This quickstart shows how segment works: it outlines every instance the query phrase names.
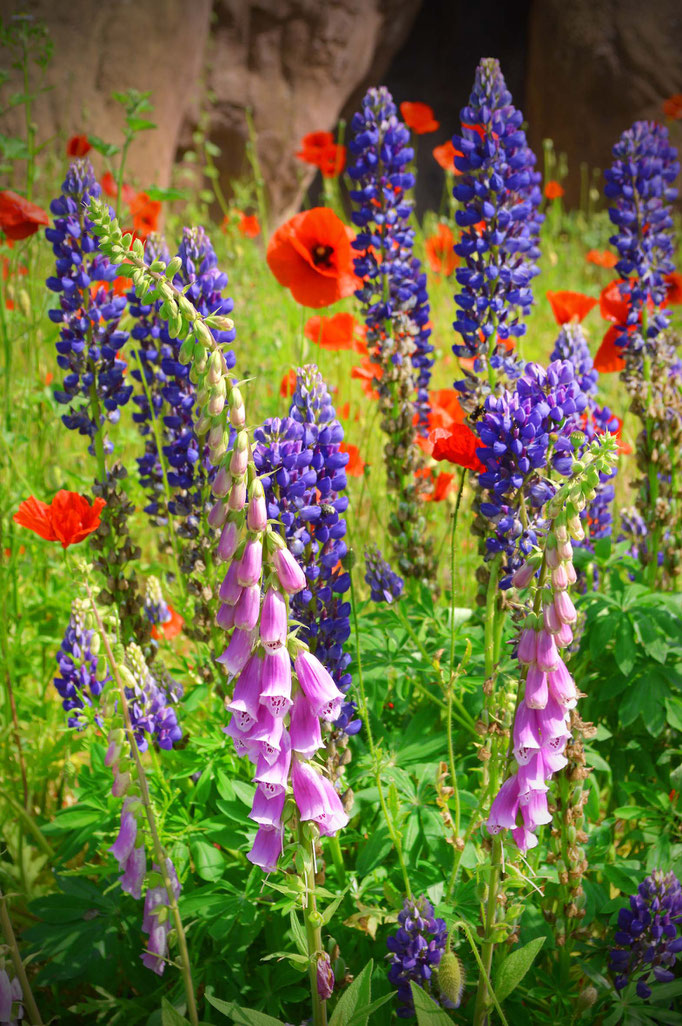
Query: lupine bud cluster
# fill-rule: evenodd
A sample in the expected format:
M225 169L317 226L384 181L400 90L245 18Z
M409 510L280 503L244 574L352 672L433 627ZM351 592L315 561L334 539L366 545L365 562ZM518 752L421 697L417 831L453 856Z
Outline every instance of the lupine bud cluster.
M503 556L501 588L510 588L514 572L537 543L542 508L554 493L556 487L547 476L550 468L565 477L571 474L576 440L573 433L580 430L587 401L570 361L552 362L546 370L536 363L527 363L512 392L505 390L498 395L486 396L483 415L476 425L483 446L476 451L486 470L478 476L483 495L479 504L479 513L490 523L485 527L487 557Z
M560 654L572 642L576 611L568 591L576 576L572 561L572 540L582 540L584 532L579 515L599 484L599 472L609 468L615 459L616 443L607 435L600 450L599 442L593 443L587 457L573 465L572 474L580 476L578 482L568 481L548 504L547 515L551 525L541 550L535 551L513 575L512 585L520 590L533 587L533 608L521 626L516 653L524 690L516 711L512 731L515 771L503 784L493 802L487 824L489 832L494 835L502 829L509 829L518 848L524 853L537 844L536 829L552 821L547 802L548 780L567 764L565 749L569 736L569 711L577 704L578 690Z
M345 467L349 458L340 448L344 433L321 375L313 364L297 370L296 387L287 419L269 419L254 432L254 461L265 491L269 519L280 522L284 526L287 545L305 572L306 586L290 600L294 618L305 627L301 636L329 672L340 690L346 695L351 685L350 656L343 647L350 634L350 605L343 597L350 587L350 577L342 564L347 554L345 510L348 504ZM357 733L362 723L355 717L355 702L346 701L334 726L349 734Z
M656 870L639 885L637 893L629 899L629 907L619 909L618 928L613 938L617 947L610 952L610 968L615 977L616 990L623 990L630 981L636 980L636 993L643 999L649 998L656 983L669 983L675 979L674 968L679 954L682 950L682 886L674 873Z
M86 624L88 620L86 605L78 598L72 604L71 615L68 626L56 657L60 675L54 678L54 684L63 701L64 711L71 713L67 721L69 726L80 729L85 725L80 712L86 705L91 707L93 698L99 698L104 686L111 678L99 662L99 636Z
M614 163L605 173L605 195L610 202L609 215L617 230L610 240L621 257L615 267L621 278L620 293L627 302L628 312L626 322L618 326L619 344L632 353L639 354L645 349L651 354L655 338L669 323L669 315L660 309L666 298L665 276L673 271L672 204L679 194L673 184L679 172L678 152L670 143L667 128L656 122L638 121L625 131L613 148ZM645 339L643 321L645 310L650 302L656 309L646 328Z
M184 520L178 529L181 536L195 537L198 532L206 482L212 477L213 469L208 462L197 437L194 425L195 386L188 365L179 359L180 341L170 336L167 323L161 315L161 302L143 303L137 300L134 291L128 296L131 312L138 320L131 333L132 337L141 343L138 352L145 374L145 388L133 398L140 410L133 416L148 439L145 455L138 460L141 482L150 492L150 503L145 509L151 516L164 518L163 482L156 443L150 424L152 413L147 393L151 396L154 416L162 423L163 453L168 466L167 477L172 496L167 512ZM227 284L227 275L218 269L215 252L204 228L185 228L177 256L166 268L166 273L191 301L200 314L228 315L233 307L233 300L220 294ZM150 266L157 260L168 262L168 249L151 235L145 245L145 259ZM235 339L234 328L214 331L215 342L222 347L228 347ZM225 361L228 368L234 367L236 357L232 350L225 348ZM140 372L136 370L133 375L140 382Z
M392 603L401 597L404 587L404 580L393 571L390 565L383 557L378 547L376 545L365 548L365 565L366 569L365 580L369 586L372 600L379 603L383 602Z
M462 335L464 345L452 347L457 355L476 357L489 354L493 366L503 366L505 346L498 346L498 341L521 336L525 331L524 317L529 313L533 298L530 283L537 272L539 226L544 218L537 212L541 201L540 174L534 171L535 157L528 146L522 124L524 115L513 106L497 59L485 58L478 65L469 104L461 111L462 135L453 137L453 146L460 153L453 158L458 174L453 194L460 206L455 215L463 234L454 249L464 262L455 272L461 290L455 297L459 311L453 327Z
M133 387L125 384L123 374L127 363L118 354L129 336L118 327L126 306L125 296L117 295L113 285L119 269L100 251L87 210L90 200L99 198L101 190L89 161L80 158L71 165L62 187L62 195L51 203L50 209L55 216L54 226L46 229L46 238L51 242L56 259L55 274L47 279L47 287L59 295L59 308L50 310L50 319L60 325L60 337L56 345L58 365L66 372L62 388L55 391L55 400L71 408L62 418L66 427L93 439L106 420L114 423L120 418L120 407L128 403Z
M160 583L157 577L150 575L147 579L145 585L145 596L144 603L145 613L148 619L153 625L157 625L167 623L171 617L171 613L168 604L166 603Z
M437 980L438 968L446 950L448 937L445 920L434 917L434 909L424 895L417 899L407 898L398 916L399 926L395 934L387 937L387 946L392 957L388 973L389 982L397 988L398 1004L397 1016L401 1018L412 1018L415 1012L410 983L415 982L443 1007L452 1008L457 1006L441 993Z
M182 731L177 720L177 715L173 706L177 704L183 693L182 686L167 677L153 676L138 645L131 643L126 650L126 661L129 672L126 693L131 721L139 750L144 752L148 746L148 737L153 738L162 749L170 750L182 737ZM155 672L163 675L163 669L159 667Z
M383 87L368 90L352 121L349 148L356 160L347 170L353 185L349 195L355 206L351 219L359 230L352 245L359 255L354 261L356 274L363 280L363 286L356 294L362 303L368 328L367 341L374 358L384 368L379 390L389 386L388 379L400 377L400 365L408 359L412 366L413 387L418 391L415 404L420 432L426 434L430 407L428 390L433 363L426 278L419 260L413 256L414 230L408 223L413 207L405 193L414 186L415 178L408 166L414 156L409 131L400 119L390 93Z

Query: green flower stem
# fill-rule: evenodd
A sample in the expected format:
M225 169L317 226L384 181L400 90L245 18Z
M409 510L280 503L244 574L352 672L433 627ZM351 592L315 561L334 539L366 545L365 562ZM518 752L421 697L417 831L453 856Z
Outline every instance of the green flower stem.
M411 899L412 893L407 869L402 848L402 840L399 832L396 828L387 806L382 785L380 764L372 733L369 710L365 691L360 650L359 633L357 614L357 604L354 586L353 571L350 575L351 587L351 601L357 669L357 677L359 688L358 697L360 701L360 707L371 756L375 781L378 790L380 803L389 834L395 848L402 874L407 897Z
M462 929L466 936L482 977L484 978L491 997L492 1002L497 1011L503 1026L508 1026L508 1023L493 989L491 980L488 971L484 965L471 931L469 925L461 919L453 923L453 927Z
M450 566L451 586L450 609L450 655L449 668L451 682L454 673L455 651L455 640L454 621L455 599L456 541L456 534L459 511L462 497L466 472L464 466L461 470L455 507L452 516L452 525L450 543Z
M346 882L346 873L345 864L338 834L326 839L326 848L330 851L334 865L338 874L341 886L345 888Z
M314 851L314 841L307 842L304 836L303 825L298 823L298 837L299 843L305 852L305 878L306 892L303 910L309 961L309 973L313 1019L313 1026L327 1026L326 1000L322 999L319 994L317 984L317 958L324 952L321 932L322 918L317 909L315 890Z
M16 974L22 989L22 1003L27 1009L30 1023L34 1026L42 1026L42 1020L34 998L18 947L9 915L5 895L0 890L0 925L10 951Z
M180 957L180 968L183 980L187 1004L187 1011L192 1026L198 1026L199 1021L197 1011L188 949L183 925L166 862L166 855L160 840L145 772L142 765L132 725L124 687L114 655L87 579L85 585L110 668L117 685L127 733L141 794L141 798L153 844L154 856L163 880L175 929Z
M248 131L248 139L246 149L247 158L251 167L256 190L258 210L263 239L267 240L269 234L268 219L265 185L257 152L257 136L251 108L247 108L245 113Z

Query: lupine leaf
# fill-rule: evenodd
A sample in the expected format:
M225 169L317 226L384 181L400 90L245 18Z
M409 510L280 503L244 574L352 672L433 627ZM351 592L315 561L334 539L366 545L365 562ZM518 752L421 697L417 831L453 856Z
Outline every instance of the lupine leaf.
M417 1018L418 1026L451 1026L452 1020L442 1008L420 987L413 981L411 981L412 994Z
M495 974L494 987L495 994L499 1002L504 1001L518 985L529 970L546 939L545 937L537 937L532 940L522 947L514 950L506 957Z

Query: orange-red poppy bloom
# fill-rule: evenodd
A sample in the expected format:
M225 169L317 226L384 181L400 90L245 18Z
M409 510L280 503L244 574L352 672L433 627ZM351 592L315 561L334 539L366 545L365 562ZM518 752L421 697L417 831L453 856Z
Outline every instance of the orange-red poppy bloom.
M69 157L83 157L92 149L91 145L87 135L82 134L72 136L67 143L66 152Z
M132 289L134 284L133 279L123 276L117 276L113 282L113 290L115 295L120 296L124 295Z
M552 200L560 198L564 195L564 190L560 183L554 180L550 180L545 184L544 193L547 199Z
M269 242L266 256L269 267L280 284L289 288L295 300L303 305L315 308L326 307L352 294L362 284L353 272L353 252L350 245L352 233L330 208L317 207L297 214L279 228Z
M64 549L83 540L100 526L101 512L105 505L104 498L95 498L92 507L85 496L65 490L59 490L49 505L32 496L22 502L13 518L14 522L33 531L45 540L52 541L59 541Z
M455 475L453 474L442 472L435 476L431 468L426 467L418 469L415 473L416 476L432 483L433 487L432 490L424 492L420 495L421 500L427 502L437 502L445 500L452 490L455 485Z
M420 102L411 102L407 101L400 104L400 111L405 124L416 134L425 134L435 131L440 127L440 123L435 119L433 109L427 104Z
M594 368L601 373L613 373L622 370L625 365L622 347L615 344L622 330L618 324L613 324L607 331L597 352L594 359Z
M682 275L678 272L672 272L666 275L664 279L667 291L666 296L666 305L682 305Z
M255 238L260 234L261 230L260 224L258 218L255 214L249 215L240 212L240 219L237 226L240 233L247 238Z
M48 371L45 375L44 380L44 385L49 386L52 382L54 380L54 376L52 372Z
M296 388L297 376L295 371L292 367L282 378L280 384L280 395L285 398L293 396Z
M346 472L349 476L358 477L363 476L364 470L366 465L360 455L358 447L350 443L346 443L342 442L340 446L340 451L349 455L349 460L345 468Z
M116 180L111 172L107 170L102 177L100 183L105 194L111 198L116 199L118 194L118 188ZM137 195L135 189L127 184L123 182L121 192L123 201L128 204L132 203Z
M375 382L382 378L383 371L380 365L371 361L368 355L362 360L360 365L355 366L351 368L351 377L361 382L361 386L364 393L368 398L375 399L379 398L378 393L374 387Z
M348 350L366 353L366 346L364 342L366 327L360 324L352 314L343 312L332 316L314 315L306 322L304 330L305 337L322 348L332 351Z
M161 203L150 199L146 192L141 192L136 194L130 202L130 211L133 217L133 228L140 238L144 238L157 229L159 216L161 211Z
M611 415L617 422L616 430L609 432L616 438L618 450L622 455L632 454L632 449L622 438L622 431L623 423L621 419L615 415ZM583 429L585 429L589 420L591 420L593 430L596 435L601 435L605 433L603 428L594 420L594 415L585 411L582 416Z
M479 473L485 472L485 468L475 452L481 445L480 440L467 424L461 423L453 423L449 428L437 428L430 434L429 439L433 444L432 455L433 459L439 462L445 460Z
M331 131L317 131L308 133L301 139L301 148L296 155L298 160L318 166L328 148L334 145L334 137Z
M432 152L435 159L440 166L446 171L454 172L454 174L462 174L454 165L454 160L455 156L462 156L462 153L455 148L451 140L446 141L448 142L434 148Z
M428 436L417 435L417 443L424 452L431 456L433 449L432 435L438 429L444 429L449 431L454 424L463 423L465 418L465 413L459 402L459 393L453 389L440 389L429 392L429 400L430 406L427 425ZM416 424L419 418L415 414L414 423Z
M452 231L447 224L439 223L435 234L426 239L425 246L425 252L431 270L435 273L450 276L459 263L459 258L453 249L455 239Z
M559 291L555 292L548 290L546 294L557 322L560 325L573 321L581 322L584 318L597 304L598 300L578 292L568 291Z
M682 118L682 94L678 93L679 94L674 94L665 100L662 105L663 112L667 117L678 120Z
M323 177L328 178L334 178L339 176L343 172L346 162L346 146L333 143L322 152L318 166Z
M0 228L8 240L17 241L24 239L36 233L40 227L48 224L49 220L47 212L11 190L2 190L0 194Z
M168 603L169 619L162 623L153 625L151 631L152 638L159 640L162 638L169 640L177 636L181 631L185 621L183 617Z
M628 290L621 291L621 286L629 284L622 280L618 279L613 281L600 292L600 311L603 318L615 324L624 324L627 320L629 309Z
M595 265L607 268L613 268L618 261L618 257L609 250L598 250L592 249L587 252L585 257L586 261Z

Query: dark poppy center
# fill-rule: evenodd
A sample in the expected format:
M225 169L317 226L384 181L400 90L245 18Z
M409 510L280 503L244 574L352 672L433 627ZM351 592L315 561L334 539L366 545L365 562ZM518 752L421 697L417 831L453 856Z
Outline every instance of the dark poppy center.
M318 244L313 247L312 254L313 263L317 266L322 266L329 267L331 262L331 257L333 254L333 247L322 244Z

